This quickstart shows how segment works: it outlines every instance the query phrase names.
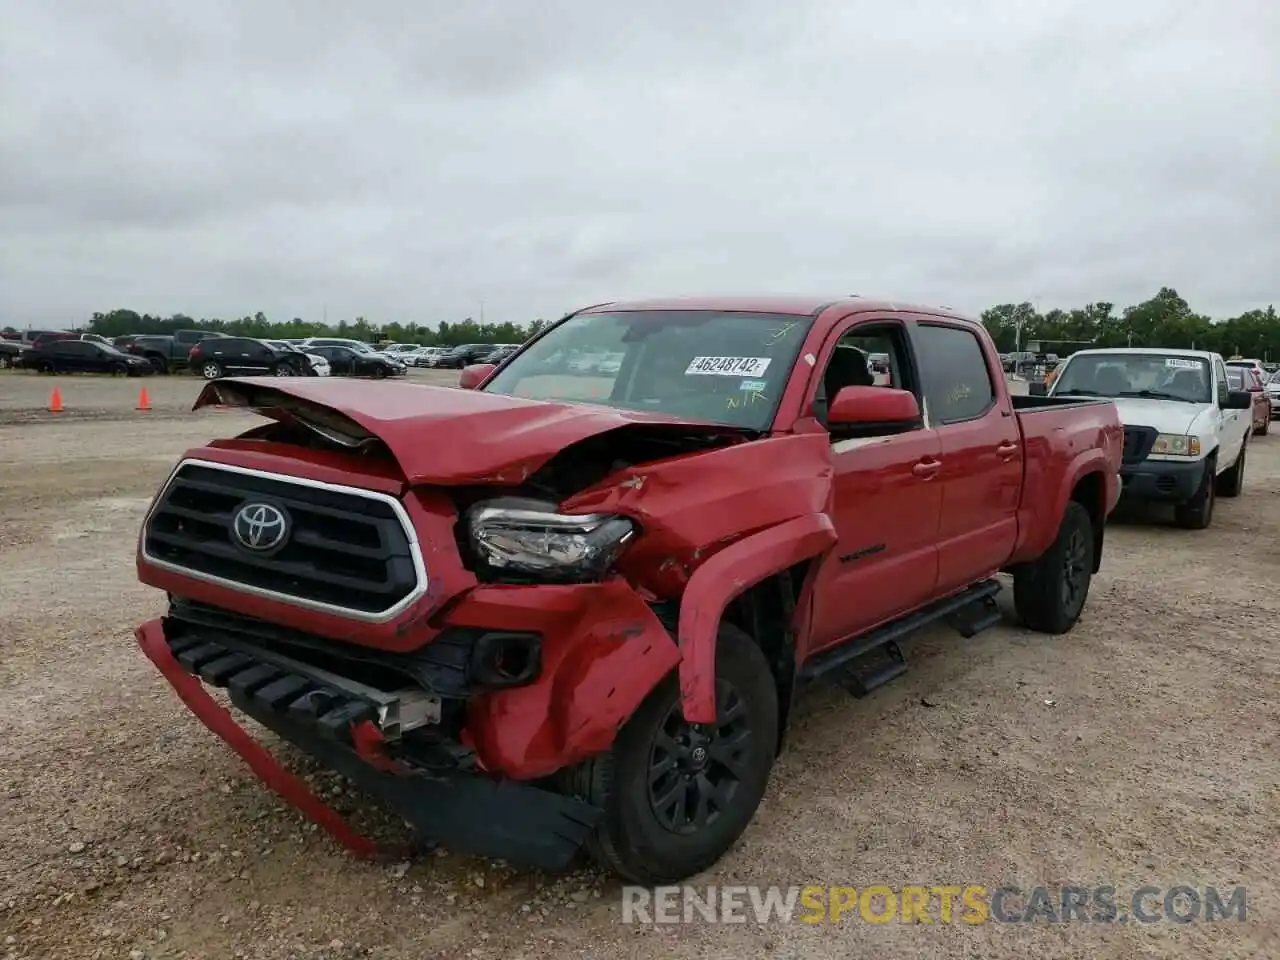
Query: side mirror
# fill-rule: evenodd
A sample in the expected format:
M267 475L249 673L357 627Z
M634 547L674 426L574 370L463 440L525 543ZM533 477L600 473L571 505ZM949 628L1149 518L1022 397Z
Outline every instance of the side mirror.
M1048 390L1048 384L1044 382L1035 381L1028 383L1028 395L1033 396L1042 397L1047 396Z
M921 413L915 395L909 391L885 387L849 386L841 389L829 404L826 418L829 429L834 433L855 432L865 435L904 432L921 425Z
M1235 410L1250 410L1253 405L1253 401L1252 394L1248 391L1241 390L1241 391L1232 390L1228 392L1227 399L1224 409Z
M475 389L497 368L492 364L482 363L467 366L462 369L459 380L459 388L464 389Z

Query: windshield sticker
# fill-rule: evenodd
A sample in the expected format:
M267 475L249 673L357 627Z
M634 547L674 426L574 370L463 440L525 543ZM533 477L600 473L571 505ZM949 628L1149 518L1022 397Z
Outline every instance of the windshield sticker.
M1172 368L1199 369L1201 365L1200 361L1181 358L1167 358L1164 366Z
M762 376L771 364L771 358L751 357L694 357L686 368L685 375L744 376Z
M748 379L740 382L739 387L739 391L754 393L761 393L767 389L768 383L764 380L752 380Z

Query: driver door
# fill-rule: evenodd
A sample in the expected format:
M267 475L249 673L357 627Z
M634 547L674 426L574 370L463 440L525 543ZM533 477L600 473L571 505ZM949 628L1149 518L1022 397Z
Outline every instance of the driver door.
M832 519L839 540L819 571L813 613L813 650L823 649L886 622L932 599L939 573L938 531L942 504L940 437L927 423L907 433L845 439L833 434L831 444L834 469ZM811 386L815 417L825 425L825 407L841 386L867 384L867 378L888 389L886 381L915 393L923 411L925 405L905 319L867 318L865 314L831 334L818 369L825 371ZM836 351L860 350L864 358L871 353L889 354L889 376L860 371Z

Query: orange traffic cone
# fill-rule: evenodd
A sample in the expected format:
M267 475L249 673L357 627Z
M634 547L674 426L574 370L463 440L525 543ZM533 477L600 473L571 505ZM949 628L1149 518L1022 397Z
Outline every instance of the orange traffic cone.
M151 410L151 407L148 393L146 387L141 387L137 407L137 411L147 411Z
M54 413L59 413L63 411L63 403L59 388L55 386L52 390L48 411Z

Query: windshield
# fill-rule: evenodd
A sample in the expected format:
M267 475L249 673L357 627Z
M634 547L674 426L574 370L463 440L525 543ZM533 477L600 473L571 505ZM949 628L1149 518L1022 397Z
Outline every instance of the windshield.
M100 343L94 343L104 353L111 356L129 357L114 346Z
M761 430L768 427L813 318L807 316L701 310L579 314L563 322L508 361L484 387L485 391L532 399L584 402Z
M1211 380L1207 363L1199 358L1151 353L1147 354L1098 353L1077 355L1069 360L1056 380L1054 394L1113 397L1137 397L1207 404L1212 401Z

